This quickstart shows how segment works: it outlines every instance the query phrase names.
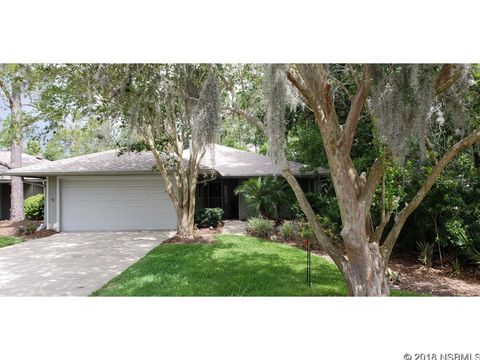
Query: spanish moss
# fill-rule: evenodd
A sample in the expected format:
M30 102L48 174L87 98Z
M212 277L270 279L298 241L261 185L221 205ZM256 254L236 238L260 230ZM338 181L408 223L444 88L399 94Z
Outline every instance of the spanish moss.
M264 88L266 103L266 133L269 140L269 154L275 162L281 166L286 164L285 152L286 146L286 140L285 111L287 103L287 81L285 69L285 65L281 64L270 64L265 66Z
M403 161L413 147L418 147L421 159L426 158L428 137L434 125L442 127L446 121L450 122L461 136L466 123L466 105L461 94L471 83L470 66L456 65L460 70L459 79L447 90L437 96L435 87L439 69L437 65L419 64L388 66L379 65L375 67L370 105L375 118L375 123L381 142L387 145L394 158L399 162Z

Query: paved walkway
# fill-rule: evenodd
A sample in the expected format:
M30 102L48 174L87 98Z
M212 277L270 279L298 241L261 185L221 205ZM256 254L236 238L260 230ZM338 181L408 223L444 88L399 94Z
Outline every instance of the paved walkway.
M175 233L167 231L142 231L140 232L95 232L61 233L45 238L31 240L18 244L0 249L0 296L87 296L142 257L150 250Z
M223 234L242 235L246 235L246 223L245 221L235 220L225 220L222 232Z

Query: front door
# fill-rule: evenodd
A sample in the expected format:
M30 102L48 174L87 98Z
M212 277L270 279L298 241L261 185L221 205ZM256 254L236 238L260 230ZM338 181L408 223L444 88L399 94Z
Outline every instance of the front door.
M223 199L224 219L239 219L239 211L238 196L234 192L234 191L238 185L238 179L224 179L224 185L223 189L224 193Z

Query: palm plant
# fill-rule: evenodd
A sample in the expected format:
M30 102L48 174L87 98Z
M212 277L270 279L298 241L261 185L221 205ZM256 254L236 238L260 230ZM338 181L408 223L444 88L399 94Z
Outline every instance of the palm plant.
M434 250L434 245L433 243L423 242L418 242L417 244L419 252L419 256L418 259L422 264L428 268L431 268L432 266Z
M251 215L259 215L265 218L273 220L278 220L279 212L279 208L281 204L287 202L289 198L289 189L287 183L282 179L271 177L259 177L257 178L250 178L244 182L235 189L235 194L244 196L246 202Z

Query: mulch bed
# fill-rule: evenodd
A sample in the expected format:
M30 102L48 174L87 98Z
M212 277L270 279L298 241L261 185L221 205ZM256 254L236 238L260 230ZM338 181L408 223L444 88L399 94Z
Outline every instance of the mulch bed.
M174 236L161 243L164 244L190 244L207 243L211 243L215 242L215 238L208 236L194 236L194 238L189 238L177 236Z
M22 236L22 238L27 239L35 239L48 237L52 235L57 234L58 232L53 230L47 229L42 229L44 230L37 231L32 234L28 235Z
M57 231L44 229L44 230L37 231L32 234L19 236L17 233L17 229L22 228L20 227L25 227L30 224L35 224L36 228L43 222L41 221L24 220L19 222L13 222L9 220L0 221L0 236L6 236L19 237L25 240L37 239L47 237L57 233Z
M434 264L433 268L428 268L419 263L415 258L407 254L395 254L389 262L389 267L400 275L400 283L394 287L397 288L437 296L480 296L480 269L473 267L465 267L459 275L452 275L452 267L449 265Z
M185 244L208 243L213 243L216 241L214 235L222 233L223 223L216 228L207 228L195 229L195 233L194 238L188 238L176 236L169 238L161 244Z
M419 263L414 255L398 253L393 255L389 263L390 269L397 273L400 278L400 284L391 284L392 288L437 296L480 296L480 270L476 267L463 267L460 275L452 276L452 266L444 264L442 267L439 263L434 263L432 268L429 269ZM276 237L269 240L306 250L305 242L301 239L289 240L284 240L277 232ZM310 251L314 254L325 257L329 255L315 244L314 248Z
M13 222L9 220L2 220L4 221L0 221L0 236L16 236L16 233L17 229L23 226L26 226L31 223L35 223L37 227L39 224L40 226L41 221L35 221L25 220L18 222Z
M210 235L221 234L223 230L223 223L216 228L207 228L195 229L195 235Z

